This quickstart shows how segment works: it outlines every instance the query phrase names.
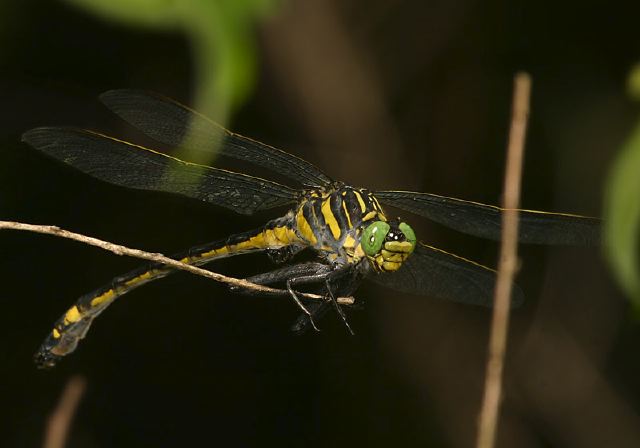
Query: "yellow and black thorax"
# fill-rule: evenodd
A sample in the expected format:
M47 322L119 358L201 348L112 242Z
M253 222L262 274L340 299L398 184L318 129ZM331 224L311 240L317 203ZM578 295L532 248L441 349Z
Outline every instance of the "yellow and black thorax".
M388 221L378 201L370 191L340 184L336 184L335 188L327 189L313 190L306 192L295 211L292 224L296 233L305 244L314 248L331 263L339 265L358 262L365 255L360 246L360 242L364 229L368 223L376 221Z

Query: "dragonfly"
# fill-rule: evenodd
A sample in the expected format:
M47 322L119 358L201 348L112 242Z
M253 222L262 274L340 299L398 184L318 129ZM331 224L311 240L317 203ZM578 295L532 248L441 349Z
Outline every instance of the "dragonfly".
M185 263L201 266L222 258L249 253L266 252L274 262L283 263L278 269L248 277L248 281L261 285L283 284L282 293L291 297L303 312L292 328L298 332L317 327L315 320L333 307L350 327L335 297L353 293L365 279L397 291L475 305L491 306L496 272L488 267L420 241L408 223L385 213L383 205L403 210L467 234L491 240L500 240L502 208L496 206L428 193L408 191L373 191L334 180L311 163L282 150L232 132L192 109L164 96L139 90L120 89L104 92L99 99L114 113L158 143L176 148L188 142L192 154L204 154L216 142L219 157L234 158L271 171L288 181L281 183L246 174L181 160L165 153L91 130L69 127L39 127L23 133L23 141L37 150L99 180L127 188L171 193L229 209L240 214L249 215L266 210L288 207L288 211L258 228L194 247L172 257ZM60 359L74 351L97 316L121 296L145 284L176 272L172 268L154 262L114 278L107 284L82 296L59 318L34 356L36 364L42 368L53 367ZM585 216L523 209L519 211L519 241L523 243L562 245L595 245L600 238L600 219ZM327 300L310 303L299 298L302 287L320 290ZM306 249L316 252L313 261L295 262L296 255ZM523 301L522 291L515 286L511 302L515 307Z

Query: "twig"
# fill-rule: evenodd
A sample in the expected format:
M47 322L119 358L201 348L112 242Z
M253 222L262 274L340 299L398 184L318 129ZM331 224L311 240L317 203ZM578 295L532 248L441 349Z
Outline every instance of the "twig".
M46 429L46 434L43 446L45 448L63 448L65 444L72 420L84 391L86 387L86 382L82 376L74 376L68 382L61 396L58 404L56 408L49 417Z
M0 230L4 229L19 230L52 235L77 241L104 249L119 255L124 255L161 263L177 269L182 270L217 281L260 292L287 295L286 291L255 284L245 280L233 278L175 260L158 253L152 253L127 247L69 231L50 225L36 225L16 222L0 221ZM337 302L342 305L352 305L356 300L352 297L338 297ZM308 299L325 300L324 296L308 293L298 293L298 295Z
M495 444L499 406L502 389L502 376L507 338L511 290L517 266L518 209L519 204L521 177L531 84L531 79L527 73L518 73L514 81L514 96L504 184L504 210L502 218L502 237L500 255L494 300L494 309L492 321L485 381L483 404L481 410L476 448L492 448Z

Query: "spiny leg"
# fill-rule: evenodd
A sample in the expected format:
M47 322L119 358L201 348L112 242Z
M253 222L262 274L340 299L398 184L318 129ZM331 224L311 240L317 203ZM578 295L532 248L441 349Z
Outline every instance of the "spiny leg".
M293 289L292 284L294 279L288 279L286 282L286 286L288 291L290 295L298 306L308 318L314 330L319 332L320 330L316 325L313 318L313 314L306 308Z
M327 291L328 299L333 302L340 317L342 318L351 334L354 334L346 320L344 313L337 302L333 293L330 282L346 275L352 272L350 266L345 266L338 268L329 268L320 273L313 274L303 277L299 277L293 278L287 281L287 288L291 294L294 289L290 286L294 283L298 284L305 283L317 283L324 282ZM292 295L292 296L296 302L302 309L313 328L317 331L319 331L315 323L314 318L321 309L317 309L312 313L305 307L301 307L302 303L297 296ZM300 326L302 328L303 324L299 325L295 325L294 328Z
M352 294L361 280L360 271L357 266L346 266L341 269L334 270L330 278L326 278L324 286L329 296L329 300L322 302L318 302L311 304L313 308L308 306L311 310L316 321L320 319L329 309L333 308L333 301L331 296ZM298 334L302 334L309 329L310 322L306 314L301 314L291 326L291 330ZM357 304L351 305L349 308L362 307L362 301L358 301ZM341 317L345 316L342 307L338 307L338 312ZM352 332L348 323L347 328Z
M312 304L308 304L307 307L313 315L314 321L321 319L325 315L328 310L332 308L331 304L327 300L322 302L317 302ZM300 314L294 322L291 327L291 331L299 335L301 335L308 331L311 325L311 321L306 314Z
M291 297L299 308L300 308L315 330L319 331L313 318L314 313L309 310L295 292L293 288L293 284L300 285L310 283L318 283L327 278L333 271L330 265L316 262L309 262L283 267L283 268L253 276L246 279L247 281L261 285L281 282L285 282L287 290L282 292L257 292L250 289L234 286L230 287L231 291L254 295L259 294L259 295L278 296L287 295Z
M325 282L328 294L335 309L337 313L346 327L349 333L354 337L355 334L351 327L343 310L338 303L333 293L330 283L330 279L328 277Z
M324 281L329 301L318 303L317 302L305 304L289 286L286 291L271 293L257 292L232 285L231 290L235 292L275 296L289 295L301 309L304 314L298 318L292 327L292 332L303 333L309 323L317 331L316 320L326 313L330 301L351 335L355 334L349 324L343 309L337 302L330 282L335 279L346 275L351 269L332 269L329 265L316 262L309 262L290 266L253 276L245 279L250 282L262 285L290 281L296 285L308 283L318 283Z

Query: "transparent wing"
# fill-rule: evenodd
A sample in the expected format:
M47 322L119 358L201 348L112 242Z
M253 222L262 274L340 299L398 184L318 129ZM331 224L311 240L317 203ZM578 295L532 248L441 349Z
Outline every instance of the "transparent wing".
M454 198L425 193L402 191L381 191L374 194L384 204L414 213L461 232L488 239L499 240L501 233L501 208L495 206ZM529 210L519 210L519 241L523 243L561 245L598 245L600 238L600 229L601 223L600 219L570 214L556 213Z
M494 270L474 262L430 246L419 243L414 252L403 264L398 271L390 273L371 274L368 278L378 284L403 292L419 295L424 295L446 300L489 307L493 305L493 292L496 278ZM523 292L514 283L512 297L512 306L519 306L524 300Z
M109 109L153 139L172 146L179 146L190 131L194 138L189 141L191 151L206 151L208 155L217 142L218 154L246 161L269 169L304 185L313 186L329 186L333 181L312 164L289 153L243 136L233 133L214 122L205 116L177 102L163 96L137 90L119 89L108 91L100 95L100 99Z
M23 141L40 151L96 178L114 184L134 189L151 190L173 193L231 209L238 213L247 214L296 202L297 192L289 187L260 178L215 168L189 163L152 150L147 148L90 131L72 128L43 127L30 130L23 135Z

